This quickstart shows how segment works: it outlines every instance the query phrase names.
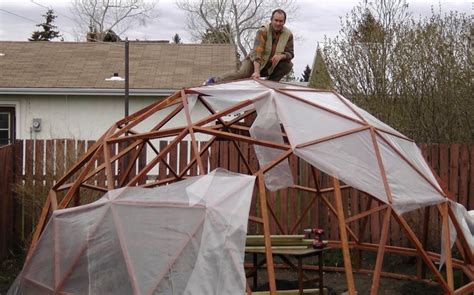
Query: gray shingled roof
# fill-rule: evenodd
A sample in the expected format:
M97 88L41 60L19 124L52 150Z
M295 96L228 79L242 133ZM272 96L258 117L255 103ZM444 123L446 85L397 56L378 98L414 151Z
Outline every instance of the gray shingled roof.
M124 43L58 42L22 42L0 41L0 52L5 55L0 57L0 88L83 88L98 89L123 88L123 82L109 82L104 80L115 72L119 72L120 76L124 77ZM130 89L178 89L184 87L199 85L209 76L223 73L235 69L235 55L233 47L229 45L175 44L168 44L142 41L144 42L130 42Z

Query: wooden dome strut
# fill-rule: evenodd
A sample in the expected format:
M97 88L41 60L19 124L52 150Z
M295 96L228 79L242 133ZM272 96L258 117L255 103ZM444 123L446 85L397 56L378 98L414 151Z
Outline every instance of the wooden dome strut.
M377 294L381 275L395 278L424 280L422 268L418 268L418 274L415 278L404 275L381 272L385 252L414 256L419 255L446 294L463 294L474 291L474 256L447 201L436 206L441 216L444 240L449 242L449 220L451 220L458 233L457 247L463 259L453 259L449 243L445 243L446 265L446 273L445 277L433 263L440 260L440 255L425 250L426 237L420 241L403 216L397 214L392 208L390 190L375 139L378 129L370 126L361 126L359 130L370 130L380 170L388 196L389 204L384 204L372 197L363 212L345 217L341 192L350 186L342 185L336 177L332 177L332 187L320 189L317 179L317 169L310 167L315 187L311 187L295 184L290 188L311 193L313 197L302 210L302 214L294 225L285 230L278 219L272 206L268 200L263 174L294 154L292 148L288 143L279 143L253 138L248 134L250 128L240 123L255 114L255 110L247 110L229 121L224 121L224 117L251 105L263 96L243 101L225 109L217 111L202 98L203 94L190 89L183 89L163 100L156 102L133 114L117 122L107 130L50 190L36 227L28 253L26 265L33 252L50 214L53 210L80 205L80 189L87 189L103 193L118 188L128 186L153 187L167 184L184 179L191 168L197 166L198 175L207 174L207 168L202 159L203 154L208 152L213 142L225 139L235 146L239 157L250 173L257 177L256 183L258 192L260 215L248 217L250 222L260 224L263 228L266 262L270 294L276 294L275 267L272 252L270 234L270 219L274 220L279 232L293 235L317 199L327 206L329 212L337 218L340 237L340 241L330 241L330 246L342 249L344 268L349 294L355 294L356 288L352 272L372 273L371 294ZM242 143L262 146L282 151L279 157L255 170L251 166L241 147ZM167 160L168 153L187 137L190 137L191 157L181 170L174 169ZM367 226L367 218L373 214L383 214L382 227L379 244L363 242L361 237ZM387 245L390 218L397 222L415 247L414 249ZM374 270L361 269L357 260L353 270L350 253L350 249L372 251L377 252ZM209 111L209 115L195 122L192 121L188 98L190 94L197 95L197 100ZM147 132L138 132L132 129L157 112L168 108L170 112ZM159 164L164 165L170 172L170 177L163 179L148 179L147 174ZM135 168L140 155L145 148L153 150L156 155L135 173ZM468 279L468 283L455 290L453 276L453 268L459 268ZM166 124L177 115L184 112L186 126L165 128ZM158 152L151 140L174 137L169 143ZM116 179L114 179L113 164L124 159L126 164ZM90 181L100 173L105 173L107 187L98 185ZM212 138L200 147L196 138L197 133L208 135ZM127 146L114 155L110 154L110 147L118 143ZM348 225L356 221L362 221L358 232L353 231ZM327 197L327 193L334 193L334 206ZM259 82L276 91L283 92L283 90L266 85L264 81ZM337 138L343 134L337 134L325 139ZM429 232L425 221L424 236ZM57 198L60 192L65 194L61 199ZM287 86L284 91L291 90L291 86ZM329 266L327 270L339 270ZM444 195L450 196L446 189ZM308 88L304 91L316 91ZM249 286L246 292L251 293Z

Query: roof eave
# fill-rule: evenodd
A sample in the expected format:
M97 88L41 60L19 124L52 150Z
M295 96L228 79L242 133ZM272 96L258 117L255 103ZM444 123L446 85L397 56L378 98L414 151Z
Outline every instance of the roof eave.
M0 94L19 95L90 95L113 96L120 96L124 95L124 89L95 88L4 88L0 87ZM173 89L129 89L129 96L168 96L175 92L178 89Z

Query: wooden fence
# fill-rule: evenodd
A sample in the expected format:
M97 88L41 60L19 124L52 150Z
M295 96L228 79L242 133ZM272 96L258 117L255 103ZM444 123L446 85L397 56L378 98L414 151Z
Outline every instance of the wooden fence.
M12 245L9 237L14 236L14 244L27 240L31 233L48 189L66 170L68 165L73 163L94 141L54 140L18 141L12 146L0 149L0 208L2 214L0 230L0 250ZM457 197L457 201L470 209L474 209L474 145L459 144L443 145L420 145L424 156ZM302 215L302 211L312 199L310 193L287 189L274 193L269 193L269 201L284 230L288 231ZM249 172L244 163L239 157L236 147L230 141L215 141L211 147L210 152L203 154L204 167L209 171L219 167L244 174ZM338 221L321 200L317 199L296 230L299 234L306 227L320 227L326 230L325 239L338 239ZM343 193L344 207L353 215L365 210L369 199L367 195L354 189L345 189ZM302 160L292 156L290 160L290 167L299 184L314 187L314 182L309 165ZM169 153L168 164L178 172L185 167L190 155L190 147L187 142L182 142ZM370 217L363 241L377 243L380 235L382 217L376 214ZM391 245L398 246L408 245L407 239L402 235L397 223L392 222L389 240ZM258 168L258 163L252 145L241 143L241 148L249 160L251 167ZM166 166L160 164L155 172L160 180L170 176ZM321 188L330 186L328 176L318 172ZM421 224L421 220L415 213L406 217L413 225ZM249 233L261 233L262 228L250 223ZM250 213L255 213L259 205L254 195ZM106 176L100 175L95 180L97 185L104 185ZM146 151L140 157L138 166L146 165ZM439 238L433 237L428 241L434 244L433 248L439 247ZM271 233L278 233L276 222L271 220ZM358 233L360 224L356 222L350 224L351 229ZM158 151L167 146L165 141L156 145ZM112 169L117 175L120 170L120 162ZM431 217L436 227L437 216L434 210ZM197 170L195 165L188 175L197 175ZM13 187L18 193L14 201L11 191ZM372 207L379 206L374 201ZM13 206L13 210L5 209ZM331 200L331 194L327 197ZM116 147L115 152L120 148Z

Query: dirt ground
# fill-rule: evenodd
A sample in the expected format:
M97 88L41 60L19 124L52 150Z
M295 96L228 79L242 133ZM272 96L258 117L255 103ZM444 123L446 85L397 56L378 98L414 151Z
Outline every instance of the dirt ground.
M382 278L381 278L379 290L378 294L383 295L393 295L397 294L412 295L418 295L422 294L427 295L444 294L439 286L435 286L424 283ZM326 272L324 275L324 285L329 289L329 294L333 295L340 294L347 290L344 273L330 272ZM285 270L277 270L276 276L279 278L284 277L288 279L281 279L277 280L277 288L282 290L287 289L298 289L298 284L295 273ZM354 274L354 278L356 283L356 288L359 295L368 294L370 293L371 280L371 275L366 275ZM268 285L265 281L265 272L261 271L261 277L260 282L264 283L259 286L258 290L268 290ZM4 284L0 284L0 295L6 294L10 285ZM311 271L306 273L310 278L312 274ZM249 284L252 284L251 279L249 279ZM304 287L311 287L311 285ZM315 288L317 285L313 285Z
M439 286L429 284L422 282L409 281L386 278L381 278L378 295L393 295L397 294L412 295L418 295L422 294L427 295L443 294L442 290ZM324 277L324 285L328 290L330 295L335 295L344 293L347 289L345 274L336 272L325 272ZM295 273L287 270L276 270L277 284L277 289L281 290L298 289L298 281ZM371 275L354 274L354 278L357 292L360 295L370 294L370 290L372 279ZM259 283L258 291L268 290L268 283L266 283L266 272L262 272L259 275L261 284ZM318 284L305 285L305 288L316 288ZM306 273L311 279L312 275L312 271L307 271ZM248 281L250 286L253 284L250 278Z
M423 282L417 282L385 278L381 278L379 290L378 294L385 295L396 295L394 294L415 295L424 294L428 295L443 294L441 288L437 285L428 284ZM336 272L324 272L324 284L328 289L330 294L341 294L347 290L345 274ZM287 269L276 269L277 288L283 290L294 289L298 288L297 276L294 271ZM2 265L0 273L0 295L6 294L11 283L19 270L19 267L15 267L15 264L11 263ZM395 271L405 273L412 273L415 268L413 261L401 260L388 256L384 263L384 271ZM372 279L371 275L354 274L354 278L358 294L369 294ZM265 269L259 270L259 285L256 291L261 290L268 290L267 275ZM315 271L305 271L306 275L310 278L317 275ZM339 260L328 255L328 262L333 262ZM305 288L317 287L317 283L312 285L305 285ZM252 277L247 280L252 287ZM366 268L370 268L371 263L367 263ZM304 263L316 263L310 260Z
M381 278L379 290L378 294L383 295L393 295L398 294L411 295L418 295L423 294L427 295L444 294L439 286L435 286L424 283L382 278ZM347 290L344 273L326 272L324 275L324 285L329 289L329 294L333 295L340 294ZM276 277L287 277L287 279L281 279L277 280L277 289L298 289L298 283L294 273L284 270L277 270ZM359 295L370 294L371 279L370 275L353 274L356 284L356 288ZM259 286L258 290L268 290L268 285L265 281L264 276L267 274L261 270L261 277L260 281L264 283ZM0 284L0 295L6 294L10 285L4 284ZM307 275L311 277L312 273L307 271ZM248 284L252 284L251 279ZM310 286L304 286L309 288ZM316 287L317 285L312 286Z
M434 283L430 284L424 282L401 280L381 277L378 294L383 295L393 295L398 294L411 295L409 294L417 295L421 294L428 295L443 294L442 288L438 285ZM392 272L409 275L414 275L416 272L416 259L407 257L401 257L397 255L386 254L385 256L382 270L386 272ZM347 287L345 273L339 272L324 272L324 285L328 290L331 295L341 294L347 291ZM289 269L276 269L277 289L285 290L292 289L298 289L297 273ZM372 276L368 274L362 274L354 273L354 280L358 294L370 294L370 289L372 282ZM336 250L325 253L324 265L342 266L342 258ZM259 272L259 285L256 291L261 291L268 290L267 275L266 270L262 269ZM375 260L375 254L369 253L362 257L362 267L366 269L373 269ZM317 265L317 260L312 258L307 258L304 264L310 264ZM316 271L304 271L309 278L317 277ZM318 283L314 283L303 286L306 288L316 288ZM247 256L245 260L251 264L251 257ZM248 284L252 287L252 278L248 278ZM274 261L278 264L283 262L278 259ZM430 276L429 271L427 271L427 276Z

